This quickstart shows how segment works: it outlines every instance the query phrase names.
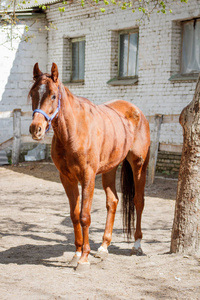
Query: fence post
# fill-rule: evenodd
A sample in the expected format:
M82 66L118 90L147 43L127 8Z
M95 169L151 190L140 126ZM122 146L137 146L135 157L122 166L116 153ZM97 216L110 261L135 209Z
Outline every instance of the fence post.
M150 158L148 172L148 184L153 184L154 180L156 167L158 150L159 145L160 131L163 118L163 115L159 114L156 114L154 118L154 126L152 134L150 152Z
M20 150L21 142L21 109L15 109L13 112L13 140L12 157L12 164L14 165L18 165L19 163Z

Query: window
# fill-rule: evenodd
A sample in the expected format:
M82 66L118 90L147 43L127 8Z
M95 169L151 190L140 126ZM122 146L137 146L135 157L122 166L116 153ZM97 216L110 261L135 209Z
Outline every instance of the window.
M113 86L125 85L125 86L137 84L138 80L138 54L139 34L138 27L130 30L116 31L111 31L111 57L110 59L111 63L111 67L110 71L111 79L106 83Z
M72 66L71 71L72 69L71 77L71 81L74 82L84 81L85 65L85 42L84 38L80 38L76 39L72 39L71 41L72 57Z
M119 36L119 75L118 73L119 78L124 78L137 76L138 74L138 31L133 32L121 33Z
M199 73L200 69L200 19L194 19L194 20L183 22L182 27L182 55L181 72L182 74Z

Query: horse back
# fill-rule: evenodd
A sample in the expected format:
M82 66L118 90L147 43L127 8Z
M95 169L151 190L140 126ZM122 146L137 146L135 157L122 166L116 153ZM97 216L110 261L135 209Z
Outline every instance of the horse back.
M109 108L112 109L118 113L121 117L126 119L126 120L131 122L133 126L134 127L138 126L139 123L144 116L141 110L131 103L123 100L115 100L107 102L104 105Z
M149 123L143 113L138 107L131 103L123 100L115 100L105 103L106 104L104 105L115 111L130 124L131 124L130 128L134 131L134 135L141 134L149 136Z

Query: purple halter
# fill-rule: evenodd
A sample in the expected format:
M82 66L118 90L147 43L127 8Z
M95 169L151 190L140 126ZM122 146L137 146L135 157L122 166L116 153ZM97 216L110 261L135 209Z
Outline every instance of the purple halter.
M52 121L55 117L58 112L59 112L60 108L60 104L61 96L60 91L58 86L58 105L55 111L50 118L43 110L39 109L35 109L33 112L32 117L34 117L34 115L36 112L42 114L47 120L49 126L48 127L45 132L45 133L49 131L51 127L51 123Z

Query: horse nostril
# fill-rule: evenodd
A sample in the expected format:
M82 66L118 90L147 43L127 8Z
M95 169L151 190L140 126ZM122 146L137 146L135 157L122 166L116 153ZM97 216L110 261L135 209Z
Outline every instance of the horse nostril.
M41 132L42 129L39 125L38 130L38 132Z

